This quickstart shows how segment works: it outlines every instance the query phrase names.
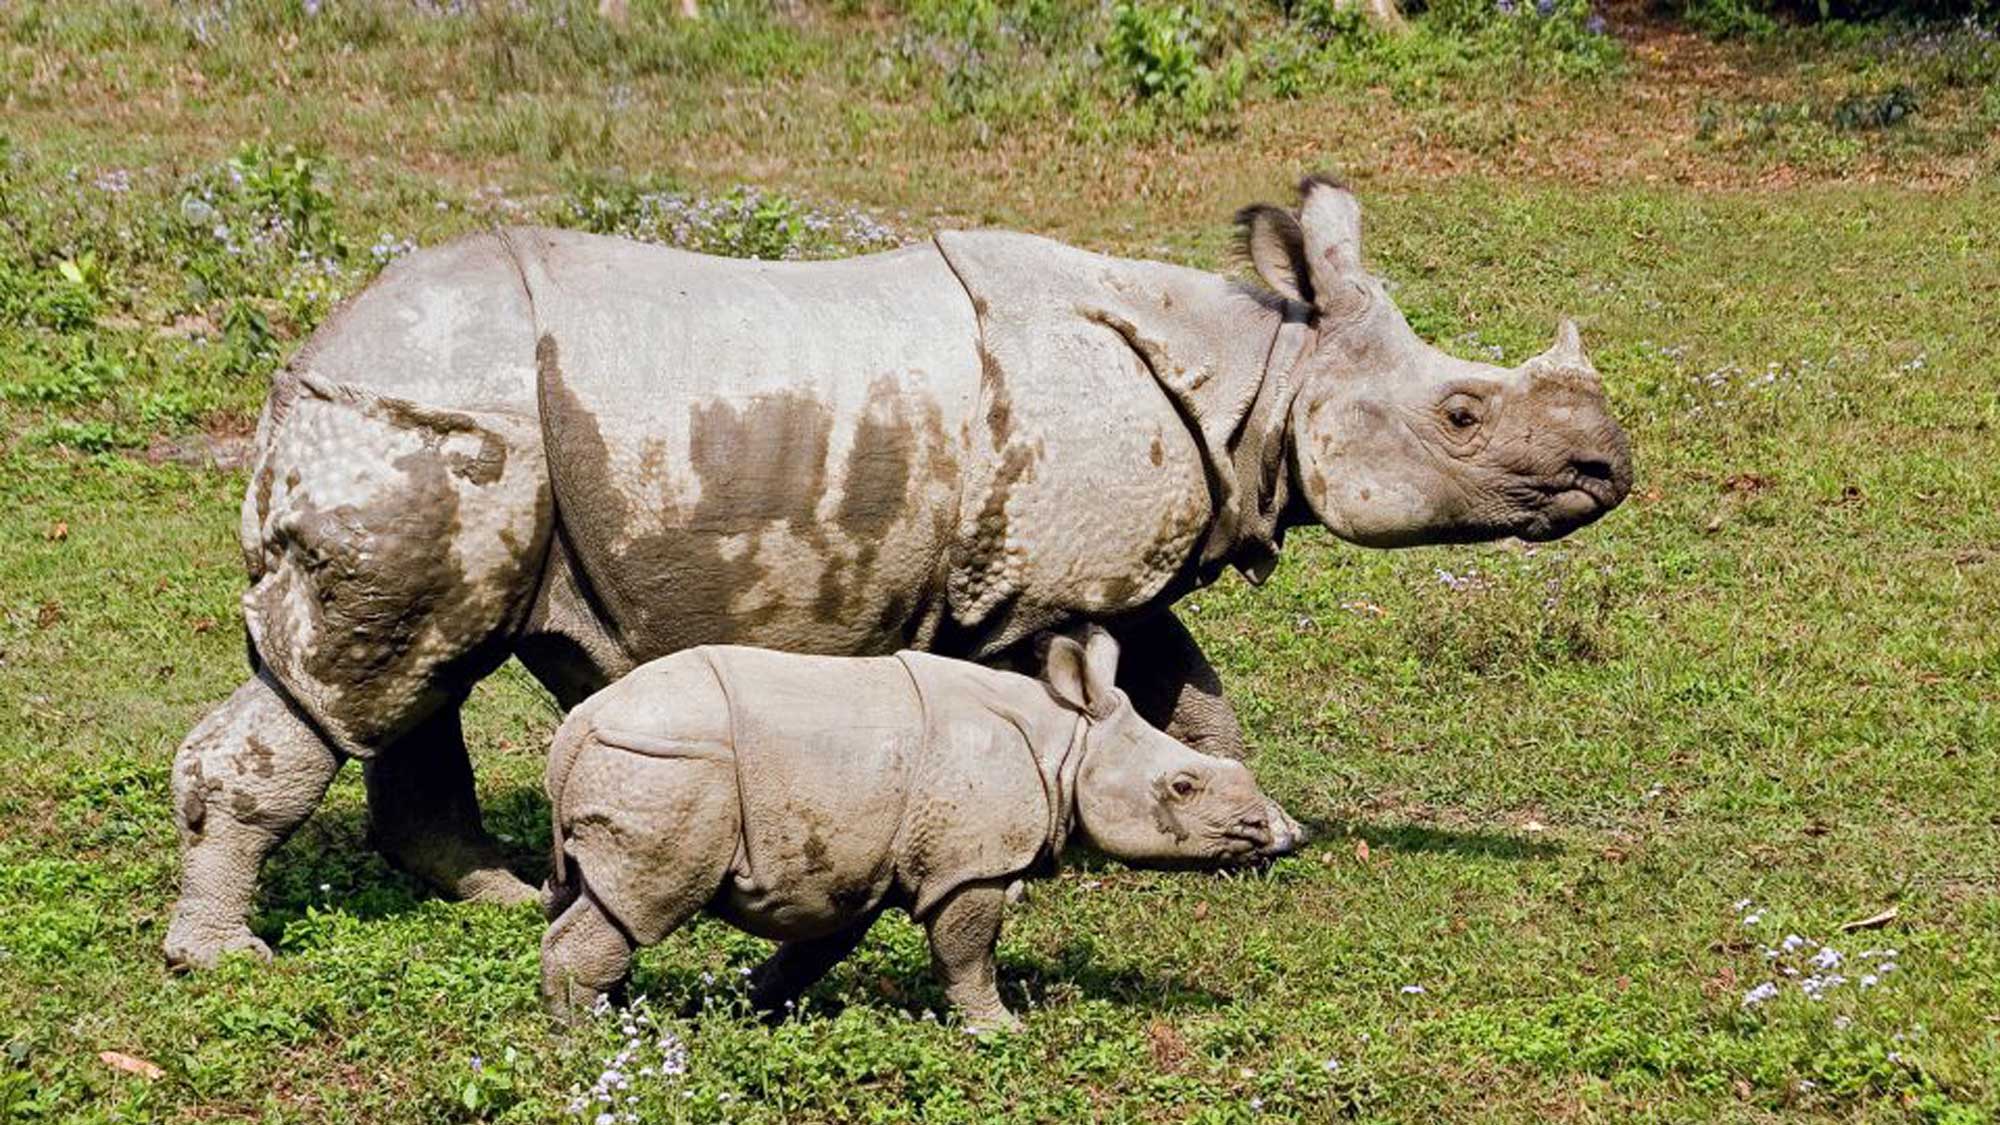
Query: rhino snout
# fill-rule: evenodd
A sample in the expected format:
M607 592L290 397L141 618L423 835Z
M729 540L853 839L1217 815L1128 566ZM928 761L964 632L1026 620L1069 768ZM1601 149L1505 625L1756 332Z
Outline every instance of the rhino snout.
M1269 826L1268 842L1259 851L1259 855L1267 857L1277 857L1291 854L1306 842L1307 835L1304 829L1272 800L1268 805L1265 817Z
M1224 834L1231 845L1259 858L1272 858L1289 854L1304 842L1305 834L1302 828L1273 801L1266 800L1262 806L1241 816Z

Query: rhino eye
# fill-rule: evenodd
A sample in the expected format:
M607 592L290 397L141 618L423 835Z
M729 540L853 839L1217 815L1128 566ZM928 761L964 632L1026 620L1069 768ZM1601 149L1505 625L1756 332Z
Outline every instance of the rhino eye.
M1467 433L1480 425L1483 420L1483 404L1477 397L1460 392L1449 397L1439 407L1442 418L1455 431L1461 434Z
M1178 799L1186 799L1191 797L1200 789L1196 780L1190 776L1184 774L1174 778L1169 787L1171 794Z

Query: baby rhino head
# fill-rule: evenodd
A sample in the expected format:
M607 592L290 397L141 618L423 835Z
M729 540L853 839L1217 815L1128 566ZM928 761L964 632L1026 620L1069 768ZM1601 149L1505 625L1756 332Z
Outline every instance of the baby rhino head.
M1303 829L1260 789L1243 763L1199 753L1145 722L1114 683L1118 650L1113 637L1092 626L1084 643L1058 636L1049 649L1046 678L1054 696L1089 719L1075 785L1078 829L1094 847L1124 862L1154 866L1195 866L1240 863L1287 854L1303 843Z

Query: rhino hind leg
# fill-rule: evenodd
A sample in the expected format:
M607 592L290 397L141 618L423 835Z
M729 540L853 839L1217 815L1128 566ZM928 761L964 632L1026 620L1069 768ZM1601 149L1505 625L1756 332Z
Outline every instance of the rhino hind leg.
M206 835L232 839L243 886L210 892L218 845L185 835L182 917L210 919L181 928L196 935L179 961L203 964L221 941L241 942L257 860L317 804L339 759L362 760L367 774L373 836L395 862L450 894L487 901L519 902L535 893L507 870L481 825L457 712L472 686L503 662L537 586L554 519L533 418L428 407L310 374L281 373L260 428L259 453L243 508L242 538L252 584L243 602L255 662L270 699L237 697L191 737L182 758L231 761L231 744L213 750L215 723L229 730L248 723L273 750L312 745L317 767L281 770L256 806L282 808L289 819L279 827L269 811L256 814L259 823ZM234 815L239 802L229 795L205 803L210 823Z
M508 869L499 846L484 829L474 788L474 779L457 708L449 706L432 715L417 728L363 763L369 811L371 842L395 865L451 896L468 901L506 905L537 900L539 894Z
M872 913L855 924L818 938L785 942L751 973L749 998L753 1008L769 1017L782 1018L793 1003L851 953L865 937L879 914Z
M164 943L168 965L178 968L206 968L233 951L268 958L271 951L247 927L260 865L315 808L340 765L340 756L309 724L274 683L259 675L248 680L194 728L177 752L172 777L174 813L181 841L183 863L181 891Z

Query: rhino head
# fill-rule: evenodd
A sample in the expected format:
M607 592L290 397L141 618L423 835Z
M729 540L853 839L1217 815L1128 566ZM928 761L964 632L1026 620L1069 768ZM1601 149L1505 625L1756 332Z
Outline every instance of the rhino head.
M1067 636L1055 636L1049 648L1045 678L1053 695L1088 718L1088 726L1074 784L1076 827L1087 841L1107 855L1137 865L1178 867L1224 865L1289 854L1305 840L1304 830L1274 801L1263 793L1243 763L1199 753L1145 722L1114 683L1119 647L1108 631L1089 625L1083 644Z
M1377 279L1363 269L1359 205L1345 187L1323 177L1304 180L1296 213L1265 204L1248 207L1237 215L1245 252L1262 280L1289 302L1294 319L1301 307L1308 338L1290 376L1296 391L1286 425L1290 483L1297 510L1287 522L1319 522L1344 540L1374 548L1481 541L1514 536L1537 541L1556 539L1601 517L1625 499L1632 481L1632 463L1626 434L1611 414L1599 379L1571 322L1563 321L1551 349L1513 369L1451 357L1418 338Z

